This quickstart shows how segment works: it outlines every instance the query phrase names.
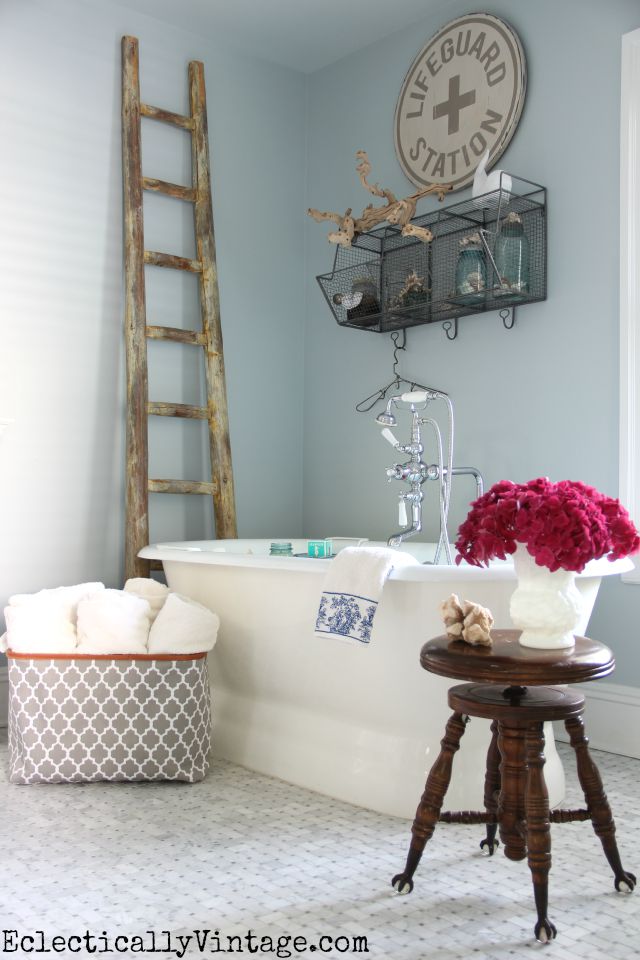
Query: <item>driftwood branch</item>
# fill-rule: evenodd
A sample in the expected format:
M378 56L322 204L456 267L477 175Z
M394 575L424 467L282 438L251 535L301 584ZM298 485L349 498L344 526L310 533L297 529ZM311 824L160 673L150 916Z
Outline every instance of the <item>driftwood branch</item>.
M396 202L396 196L389 190L381 189L377 184L372 185L367 182L367 177L371 170L371 164L368 158L366 151L358 150L355 156L360 160L356 166L356 171L358 172L359 178L364 188L374 195L386 199L388 204L392 204Z
M367 178L371 171L371 165L366 152L360 149L356 154L358 161L356 168L360 181L366 190L376 196L386 200L385 204L377 207L371 204L364 208L360 217L353 217L351 207L343 214L335 212L322 212L314 208L309 208L308 213L316 222L329 221L336 223L339 229L327 235L329 242L347 247L351 246L353 239L385 221L401 227L401 235L406 236L414 236L427 243L434 237L428 228L414 225L409 222L415 215L417 201L429 194L435 193L440 201L451 188L449 185L431 185L420 190L408 197L398 200L391 191L369 183Z
M342 215L330 212L323 212L309 208L308 213L312 218L318 222L327 221L334 221L340 229L329 234L328 235L329 242L344 246L350 246L355 233L355 221L351 215L352 209L350 208Z

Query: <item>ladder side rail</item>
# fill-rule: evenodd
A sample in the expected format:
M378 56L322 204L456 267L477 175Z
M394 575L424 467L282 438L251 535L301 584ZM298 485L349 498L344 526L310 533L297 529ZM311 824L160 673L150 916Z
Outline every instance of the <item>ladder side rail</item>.
M125 35L122 40L122 130L124 221L124 277L127 411L126 435L125 552L125 578L149 576L149 562L138 557L138 551L149 543L148 495L148 425L147 421L148 381L146 343L146 321L144 255L143 200L141 158L141 135L138 40Z
M197 250L197 258L202 264L202 271L199 275L202 325L207 342L205 348L205 365L209 414L209 437L212 482L214 486L213 498L216 538L223 539L238 537L229 429L216 257L212 207L204 67L200 61L191 61L189 65L189 82L191 115L193 123L192 136L192 182L196 192L194 215Z

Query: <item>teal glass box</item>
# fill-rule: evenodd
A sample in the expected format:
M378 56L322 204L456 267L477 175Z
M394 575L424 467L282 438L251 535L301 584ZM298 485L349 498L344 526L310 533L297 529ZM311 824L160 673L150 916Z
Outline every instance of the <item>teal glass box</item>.
M321 540L312 540L308 541L308 556L314 558L328 558L332 556L332 541L329 539L323 539Z

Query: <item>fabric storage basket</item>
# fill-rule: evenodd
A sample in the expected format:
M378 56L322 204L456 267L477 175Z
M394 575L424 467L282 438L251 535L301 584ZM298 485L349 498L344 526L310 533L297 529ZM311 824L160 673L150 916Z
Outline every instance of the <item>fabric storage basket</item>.
M44 655L16 654L9 650L9 781L16 784L172 780L195 782L203 779L209 769L211 738L211 705L206 653L190 655Z

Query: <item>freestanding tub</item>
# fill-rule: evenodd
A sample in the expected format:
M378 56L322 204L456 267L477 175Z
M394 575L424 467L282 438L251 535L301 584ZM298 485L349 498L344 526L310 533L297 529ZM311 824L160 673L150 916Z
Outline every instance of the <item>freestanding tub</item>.
M155 545L140 551L143 557L162 560L170 589L195 599L219 614L222 628L211 659L214 720L214 753L230 761L366 808L403 817L413 816L449 716L446 691L454 682L426 673L419 664L419 652L425 640L444 631L438 606L452 591L491 608L497 626L510 626L509 599L516 583L512 563L497 563L488 569L419 564L391 573L376 613L370 645L359 647L313 633L324 576L332 560L269 556L269 540L218 540ZM482 808L485 755L489 742L488 722L475 719L467 727L445 803L448 809ZM595 561L577 581L585 600L585 615L578 632L584 634L602 576L628 569L628 561ZM545 772L552 805L561 802L564 792L564 778L551 733L548 729ZM433 545L408 543L401 548L423 562L433 553ZM306 552L307 540L292 540L294 552Z

